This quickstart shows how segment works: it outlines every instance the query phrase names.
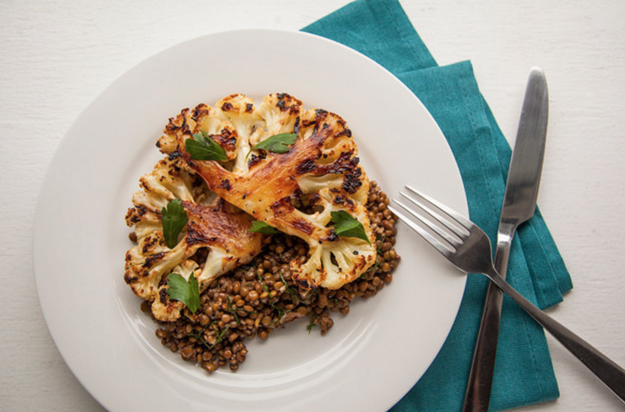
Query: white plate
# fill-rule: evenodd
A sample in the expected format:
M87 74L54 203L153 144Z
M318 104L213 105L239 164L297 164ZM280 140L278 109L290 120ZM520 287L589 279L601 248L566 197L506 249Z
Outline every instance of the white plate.
M154 324L139 309L139 301L123 281L124 252L130 247L124 216L141 175L150 171L160 155L154 145L169 117L202 101L210 105L236 91L257 99L271 92L286 92L302 100L306 108L324 108L345 118L359 145L362 162L371 178L378 181L389 195L398 193L403 183L412 183L463 212L467 211L459 172L443 135L423 105L403 84L376 63L348 48L319 37L303 33L268 30L246 30L209 35L177 45L139 64L113 83L78 118L58 147L44 182L37 211L34 238L34 258L37 288L43 312L56 345L74 374L99 402L110 411L146 410L231 411L267 410L278 411L381 411L390 408L416 383L438 353L453 323L464 291L465 278L443 262L440 256L401 226L397 248L403 259L391 285L369 301L355 301L349 316L334 315L335 325L324 338L317 333L307 333L305 320L274 333L267 342L249 342L249 356L237 373L222 370L210 375L163 347L154 336Z

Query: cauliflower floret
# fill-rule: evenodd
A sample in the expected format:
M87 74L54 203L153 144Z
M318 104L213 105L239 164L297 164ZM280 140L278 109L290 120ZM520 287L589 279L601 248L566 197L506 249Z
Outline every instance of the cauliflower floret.
M158 162L152 173L141 178L140 184L143 189L133 195L133 207L129 209L126 218L127 225L134 228L138 244L127 251L124 278L136 295L152 303L152 311L157 320L170 321L177 319L183 306L180 302L169 300L166 281L169 274L175 272L184 277L195 276L198 280L200 291L204 290L212 279L250 261L260 252L263 242L263 235L249 232L252 219L210 192L203 181L179 158L172 156ZM178 244L172 249L166 246L162 228L161 211L174 198L180 199L189 220L180 236Z
M163 296L159 296L152 302L151 309L156 318L162 321L174 321L180 317L180 314L184 307L184 305L181 301L170 300L166 292L166 287L159 289ZM171 273L176 273L180 275L188 281L191 276L199 276L199 266L194 260L185 260L171 269Z
M265 132L263 127L264 122L255 109L253 100L241 94L233 94L217 102L216 106L221 112L220 117L226 120L232 124L238 135L237 154L235 161L232 167L232 172L239 174L247 173L248 168L246 159L251 147L258 141ZM210 121L214 116L206 116L204 121Z
M288 152L280 154L265 150L255 151L249 156L247 148L237 153L235 163L239 164L241 157L248 158L247 168L229 169L227 162L193 160L184 149L184 141L189 135L182 129L168 129L162 139L171 143L159 146L165 154L174 147L191 168L204 179L208 187L222 198L250 214L257 220L263 221L285 233L302 238L308 243L310 249L308 262L291 262L294 278L304 288L319 286L335 289L356 279L376 261L376 250L372 243L358 238L337 236L331 221L332 211L345 211L361 223L369 240L374 240L365 206L369 185L369 181L357 158L357 147L344 120L337 115L323 110L303 110L300 101L286 94L267 95L258 109L258 114L264 121L263 133L252 134L247 147L253 147L255 140L262 141L276 134L293 133L299 136ZM233 110L228 114L230 122L235 122L239 112ZM239 95L238 99L250 103Z
M184 152L184 141L195 134L204 132L226 150L227 160L223 162L225 168L239 174L245 174L248 170L247 157L252 146L262 139L266 132L264 128L264 121L255 108L253 100L241 94L233 94L217 102L214 108L210 107L205 104L199 104L193 110L183 109L179 115L174 118L170 118L164 134L157 143L157 147L164 153Z
M302 110L302 102L299 100L285 93L271 94L264 97L258 109L258 113L262 117L266 131L265 135L259 140L250 142L254 145L260 142L264 138L283 133L290 133L296 131L299 126L299 119L298 117Z

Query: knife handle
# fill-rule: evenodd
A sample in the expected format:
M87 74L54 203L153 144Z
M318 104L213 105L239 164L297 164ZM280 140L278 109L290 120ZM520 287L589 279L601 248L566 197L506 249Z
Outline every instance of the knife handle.
M473 358L466 392L462 412L487 412L490 399L501 316L503 293L494 283L490 282L488 288ZM512 238L516 229L516 225L507 225L503 224L499 226L494 266L501 276L505 279Z

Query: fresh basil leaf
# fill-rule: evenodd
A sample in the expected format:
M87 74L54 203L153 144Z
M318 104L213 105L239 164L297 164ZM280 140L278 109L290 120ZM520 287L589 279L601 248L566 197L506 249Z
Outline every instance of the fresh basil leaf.
M249 228L249 232L261 233L262 234L271 235L275 234L280 233L278 230L266 223L262 221L254 221L250 229Z
M282 133L270 137L262 141L253 147L252 150L262 149L280 154L288 152L290 148L289 146L295 143L299 135L295 133Z
M176 273L171 273L167 279L168 289L167 287L167 292L170 298L181 302L194 314L200 306L199 287L197 279L193 274L190 275L188 281L183 277Z
M167 203L167 206L162 208L162 226L166 245L172 250L178 243L178 236L188 221L188 218L180 199L177 198Z
M227 156L223 147L216 142L205 132L201 130L201 133L197 133L193 135L193 139L185 139L185 149L190 155L191 159L196 160L227 160Z
M331 220L334 224L334 230L337 235L347 237L355 237L367 241L370 245L371 243L367 236L363 225L355 218L345 211L341 210L342 211L335 211L331 212Z

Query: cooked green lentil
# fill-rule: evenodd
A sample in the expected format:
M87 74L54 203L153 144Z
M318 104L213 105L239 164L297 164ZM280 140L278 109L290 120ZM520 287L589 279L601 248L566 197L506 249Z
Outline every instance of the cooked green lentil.
M179 353L182 359L200 364L209 373L226 366L235 372L245 360L248 353L244 341L255 338L267 339L272 332L299 318L308 317L307 331L318 329L323 336L333 325L332 312L348 315L350 302L356 297L368 298L377 294L384 286L392 281L392 273L401 259L394 249L396 231L395 226L397 219L387 207L389 199L375 182L371 182L367 206L378 252L377 262L358 279L336 290L321 288L301 291L292 281L289 263L294 259L305 261L308 253L308 246L301 239L282 234L274 235L262 253L250 263L214 280L201 295L201 308L193 315L186 309L178 321L168 323L157 321L156 337L173 352ZM148 301L141 306L144 312L151 313ZM198 261L204 259L206 255L197 257Z

